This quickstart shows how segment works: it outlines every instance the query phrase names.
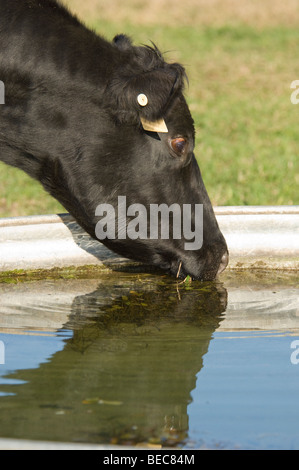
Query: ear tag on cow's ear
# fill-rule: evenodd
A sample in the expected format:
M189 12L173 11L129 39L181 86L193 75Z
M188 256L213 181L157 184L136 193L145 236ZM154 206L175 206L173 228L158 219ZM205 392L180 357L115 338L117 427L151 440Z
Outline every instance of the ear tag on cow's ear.
M168 133L168 129L164 120L165 119L161 119L154 121L150 121L146 119L141 117L141 122L144 130L152 132ZM142 93L137 96L137 101L142 108L148 104L148 99L146 95Z
M149 121L141 117L140 119L144 130L152 132L168 133L168 129L164 120L165 119L161 119L154 121Z
M137 96L137 100L140 106L144 107L145 106L148 104L148 99L146 95L142 93Z

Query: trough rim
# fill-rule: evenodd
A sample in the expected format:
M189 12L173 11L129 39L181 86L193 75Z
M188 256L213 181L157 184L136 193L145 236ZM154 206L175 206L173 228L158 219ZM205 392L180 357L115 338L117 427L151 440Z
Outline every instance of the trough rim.
M81 228L70 214L66 213L50 214L12 217L0 219L0 275L14 276L15 272L49 271L54 268L59 269L95 267L110 271L121 268L129 269L136 266L136 262L120 256L110 250L98 240L92 238ZM215 206L214 210L220 229L227 241L230 258L229 264L226 270L294 271L299 273L299 205L287 206Z
M299 215L299 205L290 205L272 206L214 206L213 208L216 216L229 215L274 215L283 214L290 215L294 214ZM9 226L20 225L49 224L52 223L61 223L62 221L66 223L75 222L75 219L68 213L60 213L56 214L47 214L23 216L19 216L0 218L0 228Z

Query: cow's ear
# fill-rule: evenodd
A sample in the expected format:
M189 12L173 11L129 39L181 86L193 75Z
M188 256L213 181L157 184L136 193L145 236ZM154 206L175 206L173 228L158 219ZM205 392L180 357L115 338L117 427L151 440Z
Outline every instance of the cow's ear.
M118 77L115 77L110 84L110 96L115 105L113 111L119 121L125 121L154 122L163 119L169 105L173 98L183 87L185 75L185 70L180 64L168 64L161 61L158 67L141 71L137 69L137 73L133 73L124 67L119 73ZM142 103L140 99L140 95L146 96L146 103Z
M155 70L145 73L140 74L135 77L131 78L126 91L127 99L140 115L140 117L150 121L159 119L164 116L171 101L176 94L180 91L182 91L185 73L184 68L178 64L165 64L164 66ZM140 95L146 95L146 103L140 102Z

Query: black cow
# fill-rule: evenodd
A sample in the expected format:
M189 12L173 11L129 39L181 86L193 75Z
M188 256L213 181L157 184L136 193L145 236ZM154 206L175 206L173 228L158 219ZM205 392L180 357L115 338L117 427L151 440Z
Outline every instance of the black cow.
M119 196L126 197L126 205L140 204L147 208L154 204L166 204L169 209L174 203L183 209L185 204L192 205L192 229L196 231L195 208L203 204L203 245L193 250L185 249L187 238L171 236L165 240L160 234L157 238L120 236L102 240L110 249L126 257L157 266L181 278L189 274L193 279L211 280L226 267L228 261L227 246L218 226L193 153L194 143L194 125L183 94L185 72L182 65L166 63L156 46L135 47L125 35L119 35L110 43L88 29L55 0L0 0L0 80L5 84L5 104L0 105L0 160L20 168L34 178L72 214L80 225L93 237L99 218L96 214L98 205L105 203L117 208ZM172 228L174 217L170 210L169 224ZM128 214L126 224L131 220Z

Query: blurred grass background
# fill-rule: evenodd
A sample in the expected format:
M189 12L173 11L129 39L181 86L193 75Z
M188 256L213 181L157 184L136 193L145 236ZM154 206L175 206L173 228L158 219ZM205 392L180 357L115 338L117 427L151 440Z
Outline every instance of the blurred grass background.
M109 40L119 33L127 33L136 44L150 44L151 40L164 52L167 61L179 61L185 66L189 79L186 95L196 126L196 154L208 192L214 205L270 205L299 204L299 106L290 103L290 83L299 77L299 1L292 0L187 0L183 2L176 0L128 0L124 2L117 0L62 0L65 4L87 24ZM40 185L18 170L0 164L0 217L10 216L64 212L63 208L42 189Z

